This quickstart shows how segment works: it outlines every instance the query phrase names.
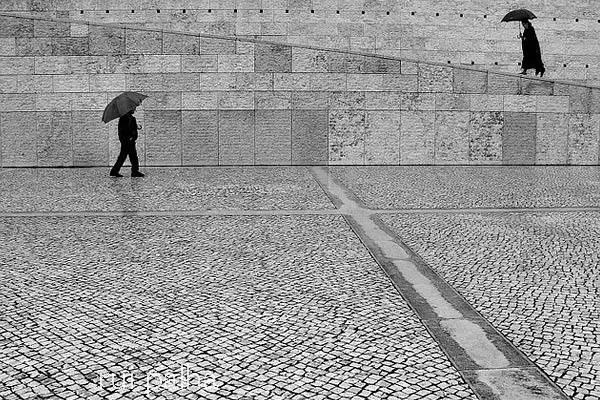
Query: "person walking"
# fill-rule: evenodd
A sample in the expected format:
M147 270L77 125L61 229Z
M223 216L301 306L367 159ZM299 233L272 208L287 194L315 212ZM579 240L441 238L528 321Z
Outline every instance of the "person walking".
M116 161L110 172L110 176L115 177L122 177L119 171L128 155L131 163L131 177L142 177L145 175L139 171L139 162L136 147L136 141L138 137L138 130L142 127L138 127L136 118L133 115L135 111L135 107L132 110L119 118L118 129L118 134L121 145L120 152Z
M543 76L545 72L545 68L541 58L541 52L538 40L534 29L530 21L525 19L521 21L524 28L524 33L519 35L522 41L523 60L521 65L522 69L521 74L526 76L528 68L529 69L535 68L536 72L535 75Z

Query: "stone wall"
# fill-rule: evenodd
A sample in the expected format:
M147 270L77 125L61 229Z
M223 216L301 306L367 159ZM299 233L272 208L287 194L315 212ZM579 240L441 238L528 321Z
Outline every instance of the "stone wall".
M138 119L145 126L137 147L143 165L282 165L323 164L599 164L600 89L440 64L400 60L378 56L269 43L262 40L233 39L91 23L4 16L0 20L0 39L4 55L0 57L0 162L2 166L59 166L110 165L118 152L115 121L106 125L100 121L105 103L123 90L139 91L150 96L139 110Z
M533 10L539 18L533 21L541 44L548 77L552 79L577 81L600 86L600 2L596 0L563 0L541 1L509 0L329 0L325 1L297 0L3 0L0 4L0 11L34 11L38 14L87 21L128 24L160 29L221 35L262 36L278 42L362 51L424 61L473 65L492 70L518 72L522 56L517 23L499 23L502 17L508 10L523 7Z

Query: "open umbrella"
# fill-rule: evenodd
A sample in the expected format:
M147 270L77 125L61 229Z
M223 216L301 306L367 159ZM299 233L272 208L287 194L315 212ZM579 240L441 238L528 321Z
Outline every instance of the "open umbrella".
M530 11L526 9L517 9L519 10L515 10L511 11L505 15L501 21L502 22L528 20L536 18L536 16Z
M106 107L103 114L102 120L105 124L114 119L119 118L140 105L144 99L149 96L135 92L123 92L112 100Z

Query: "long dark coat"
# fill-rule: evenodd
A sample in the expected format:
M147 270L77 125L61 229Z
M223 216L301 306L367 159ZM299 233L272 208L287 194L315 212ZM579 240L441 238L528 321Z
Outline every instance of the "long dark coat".
M530 25L529 27L525 29L522 38L522 47L523 53L522 68L526 70L529 69L534 68L538 71L544 70L544 65L541 58L541 52L539 44L534 28Z
M128 113L120 117L118 125L118 134L120 142L128 142L132 140L135 141L138 137L137 120L132 114Z

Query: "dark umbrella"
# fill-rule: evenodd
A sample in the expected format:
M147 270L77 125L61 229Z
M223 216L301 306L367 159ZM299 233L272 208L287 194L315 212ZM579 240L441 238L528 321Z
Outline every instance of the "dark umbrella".
M114 98L107 106L104 111L102 120L105 124L114 119L119 118L135 108L141 104L144 99L148 97L146 95L134 92L123 92L123 93Z
M515 10L511 11L504 16L501 22L517 21L526 20L537 18L532 12L526 9L517 9L519 10Z

